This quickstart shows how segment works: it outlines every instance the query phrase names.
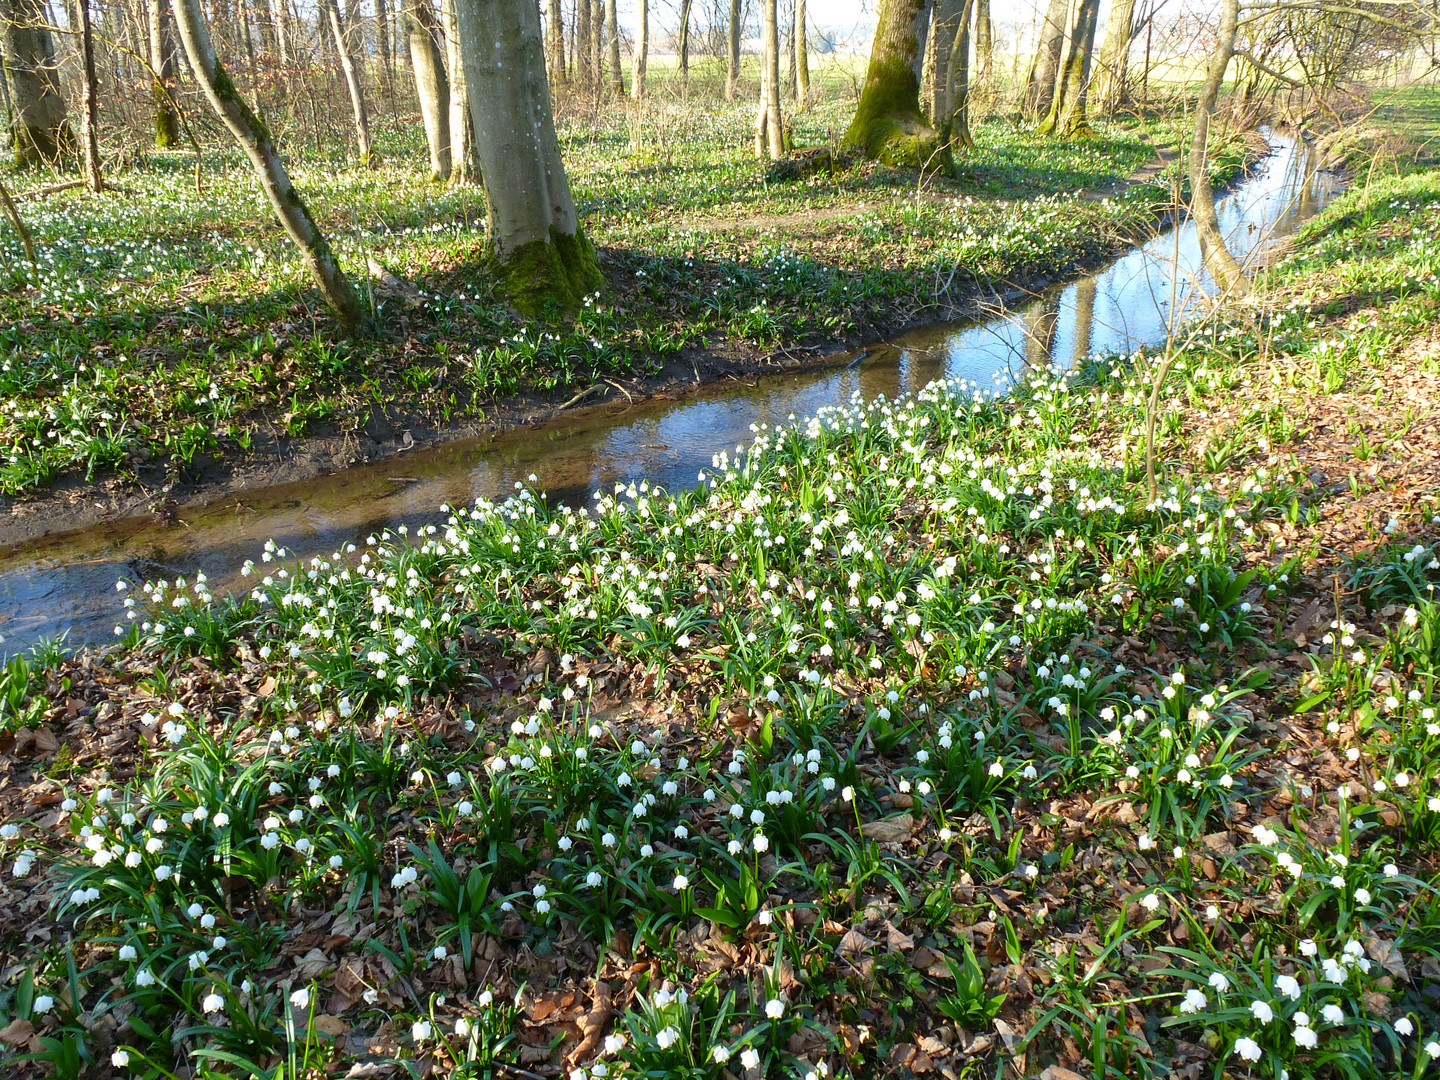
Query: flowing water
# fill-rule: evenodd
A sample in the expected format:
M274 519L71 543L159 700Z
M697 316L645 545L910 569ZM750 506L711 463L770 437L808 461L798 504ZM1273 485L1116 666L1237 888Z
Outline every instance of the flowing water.
M986 387L1002 388L1026 367L1066 367L1094 351L1125 351L1164 340L1173 302L1183 311L1208 290L1195 229L1187 222L1130 251L1094 274L1049 291L1024 305L983 320L932 326L866 350L846 363L746 384L713 384L679 400L608 404L545 425L413 452L311 480L245 492L206 506L182 508L169 524L143 516L0 548L0 653L66 632L70 645L108 639L122 611L114 583L205 572L217 592L240 579L237 568L269 539L302 555L325 554L383 528L434 520L441 504L500 497L533 474L552 497L580 506L599 486L642 477L672 488L692 484L715 452L751 440L753 425L780 424L859 394L867 398L917 391L934 379L963 377ZM1216 204L1227 245L1243 261L1323 208L1339 190L1338 177L1315 169L1306 143L1271 134L1274 151L1251 176L1222 195Z

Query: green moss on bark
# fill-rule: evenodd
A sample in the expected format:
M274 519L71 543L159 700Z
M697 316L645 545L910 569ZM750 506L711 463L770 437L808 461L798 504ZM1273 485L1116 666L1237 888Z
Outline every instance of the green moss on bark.
M524 315L538 315L551 303L567 311L577 308L586 293L599 288L603 283L592 245L581 228L574 234L561 233L552 228L549 240L537 240L522 246L498 263L496 271L512 306Z
M910 63L900 55L872 56L867 73L867 80L851 124L844 135L844 146L857 148L868 158L894 167L952 170L953 159L943 137L927 122L919 107L919 84Z

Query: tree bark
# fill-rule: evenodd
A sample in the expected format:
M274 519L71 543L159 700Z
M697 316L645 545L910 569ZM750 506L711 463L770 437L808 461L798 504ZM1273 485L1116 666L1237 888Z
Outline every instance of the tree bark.
M357 295L311 215L299 192L295 190L270 133L240 96L214 52L199 0L175 0L174 11L178 33L194 75L212 109L224 124L252 164L263 191L288 235L300 250L303 259L344 331L351 334L365 324L365 314Z
M970 21L972 16L973 0L963 0L957 17L945 28L947 36L953 34L946 58L942 120L942 131L949 145L973 150L974 142L970 129L968 110L970 83Z
M552 84L559 85L568 81L568 71L566 61L563 16L561 8L561 0L547 0L547 66Z
M631 93L634 100L642 100L645 96L646 70L648 55L649 33L649 11L648 0L639 0L639 23L634 56Z
M592 0L577 0L575 32L573 38L576 55L577 82L581 90L589 93L594 87L593 55L591 43L592 35Z
M52 165L74 155L77 149L60 86L53 34L46 13L45 0L0 0L0 33L5 38L0 54L10 84L15 118L10 140L17 166Z
M610 87L617 97L623 97L625 92L621 56L619 31L615 0L606 0L606 26Z
M951 165L940 134L926 119L920 109L919 94L924 59L922 46L930 29L931 5L927 0L882 0L864 88L854 117L844 137L844 144L861 149L867 157L889 165L918 168L937 163L945 170Z
M781 94L779 56L778 0L761 0L762 42L761 66L762 70L760 101L756 121L755 148L757 156L768 156L770 160L777 160L784 156L785 148L780 98Z
M727 73L724 96L726 101L733 101L737 94L740 65L740 49L742 29L742 0L730 0L730 10L727 31Z
M1098 23L1099 0L1079 0L1075 26L1067 44L1064 62L1060 68L1050 110L1039 128L1040 134L1054 134L1069 139L1094 137L1085 115L1095 39Z
M1031 65L1023 101L1023 113L1032 120L1046 116L1050 109L1068 25L1070 0L1050 0L1038 33L1036 52Z
M471 105L456 8L456 0L440 0L440 10L445 39L450 101L449 125L451 168L449 183L453 185L467 185L476 183L481 177L471 110Z
M1208 133L1223 80L1233 54L1239 14L1239 0L1222 0L1219 29L1197 109L1188 164L1191 193L1190 212L1196 224L1203 260L1224 293L1243 293L1248 291L1248 284L1237 262L1226 246L1220 230L1208 173Z
M990 0L976 0L975 13L975 46L978 81L988 85L992 77L993 57L993 28L990 13Z
M0 205L20 239L28 261L34 266L38 266L38 259L33 240L4 184L0 180Z
M690 33L691 11L693 0L681 0L679 12L679 28L678 32L679 64L682 81L688 85L689 67Z
M1100 53L1095 102L1097 108L1103 113L1108 113L1127 101L1126 80L1130 47L1134 34L1134 16L1135 0L1113 0L1107 19L1104 42Z
M467 84L472 88L471 108L490 213L491 257L511 303L519 311L535 315L552 306L573 310L587 293L603 285L593 249L580 226L559 147L545 70L538 5L532 0L457 0L457 12Z
M362 88L336 0L322 0L325 12L348 90L357 138L357 147L361 165L368 167L374 164L366 104Z
M103 192L104 184L101 170L98 137L98 95L93 36L89 0L76 0L72 11L79 40L82 102L81 109L81 157L86 186L94 193Z
M808 106L810 95L810 79L808 57L807 20L806 0L795 0L794 46L795 50L795 93L796 99L802 109Z
M594 91L597 97L603 96L606 87L604 58L605 52L606 15L603 0L592 0L592 22L591 61L594 74Z
M450 96L443 58L436 36L439 28L430 0L405 0L404 14L412 69L430 153L433 179L444 180L448 178L452 168L449 123Z
M170 34L165 0L148 0L148 43L149 61L152 73L152 93L155 111L155 144L157 149L167 149L179 143L179 126L172 96L177 88L174 44Z

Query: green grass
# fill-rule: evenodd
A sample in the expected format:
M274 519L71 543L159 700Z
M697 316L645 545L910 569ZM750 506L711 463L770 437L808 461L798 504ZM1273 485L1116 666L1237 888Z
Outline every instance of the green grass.
M1440 326L1440 172L1389 178L1341 199L1308 228L1257 299L1222 310L1186 342L1161 393L1160 498L1148 501L1141 446L1155 356L1095 357L1065 375L1035 373L1005 398L942 382L900 401L857 402L759 433L745 452L718 451L704 484L685 492L621 485L577 511L531 492L451 510L443 520L302 563L270 545L249 566L253 593L216 598L202 579L131 583L120 647L102 658L58 663L92 706L96 736L139 732L134 751L99 759L81 729L56 811L13 813L1 838L18 902L1 924L15 973L0 991L0 1026L26 1020L40 1039L34 1060L68 1076L121 1050L139 1076L165 1076L180 1039L200 1076L295 1076L307 1069L347 1071L357 1052L331 1042L338 1024L368 1038L369 1053L411 1069L480 1077L493 1064L719 1079L738 1064L772 1075L897 1075L923 1051L990 1077L1005 1067L999 1043L968 1044L998 1017L1018 1035L1031 1075L1052 1064L1102 1077L1159 1077L1197 1061L1202 1075L1425 1076L1440 1023L1425 971L1440 945L1434 840L1440 836L1440 508L1403 465L1435 445L1433 421L1402 426L1400 381L1435 375L1433 355L1404 351ZM1368 400L1396 445L1338 487L1312 479L1342 443L1315 419ZM602 1026L580 1051L576 1018Z
M1147 162L1154 151L1134 132L1102 127L1102 138L1072 146L1039 140L999 120L976 126L977 151L961 160L961 179L917 182L913 175L862 166L804 183L770 183L748 149L749 106L658 101L640 114L612 110L565 123L561 138L576 198L610 284L574 320L552 325L520 322L506 307L483 268L485 203L478 189L449 189L427 182L419 126L386 128L376 139L384 164L370 172L345 165L342 148L317 161L293 146L295 180L352 273L371 255L424 291L421 303L375 293L376 337L341 340L300 264L257 198L249 170L232 154L208 148L197 194L192 160L158 153L111 179L119 190L95 198L72 192L21 205L42 255L39 268L29 267L8 228L0 237L0 492L14 495L69 477L93 482L163 466L172 475L185 475L217 457L241 458L267 429L290 435L359 433L370 416L391 410L441 423L478 414L517 393L564 396L605 376L651 373L693 349L757 353L785 344L868 338L943 308L937 285L988 286L1030 273L1052 277L1111 250L1151 222L1168 198L1158 185L1092 201L1076 193L1105 188ZM794 120L799 144L823 143L846 119L849 103L833 96ZM41 182L16 176L17 189Z

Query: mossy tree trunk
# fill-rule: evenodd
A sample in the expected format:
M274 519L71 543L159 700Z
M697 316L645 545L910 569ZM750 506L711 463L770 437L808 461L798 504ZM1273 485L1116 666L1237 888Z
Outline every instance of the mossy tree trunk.
M737 94L740 68L740 58L743 14L742 7L742 0L730 0L729 18L727 28L727 71L724 96L726 101L733 101Z
M1068 41L1049 112L1039 127L1040 133L1058 135L1067 139L1088 138L1094 134L1088 123L1086 110L1095 38L1098 24L1099 0L1079 0L1074 29Z
M762 43L760 100L757 112L755 132L755 151L758 156L778 160L784 156L785 148L780 93L778 0L761 0Z
M1069 20L1070 0L1050 0L1037 32L1036 51L1032 61L1022 105L1024 114L1033 121L1046 116L1050 110Z
M794 46L795 50L795 98L801 110L808 106L810 95L810 81L808 51L808 21L806 0L795 0Z
M74 0L73 9L74 29L78 36L81 84L81 159L86 185L94 194L103 191L104 185L100 161L98 123L98 92L94 48L94 41L89 0Z
M179 124L173 96L177 88L175 47L170 32L166 0L149 0L148 17L149 61L152 73L152 92L155 110L155 144L157 149L166 149L179 144Z
M927 0L882 0L865 82L856 113L844 137L844 144L858 148L870 159L901 167L951 167L942 134L927 121L921 110L919 95L924 59L923 47L930 29L931 5Z
M625 93L622 67L618 21L616 7L616 0L606 0L606 27L609 75L611 89L615 96L623 97Z
M646 71L648 59L649 31L649 9L648 0L639 0L638 10L639 18L633 63L631 93L633 100L644 100L646 87Z
M1225 74L1233 55L1238 22L1239 0L1222 0L1216 46L1211 56L1196 113L1188 164L1191 193L1190 212L1195 223L1205 265L1225 293L1243 293L1248 291L1248 283L1236 260L1226 246L1220 230L1208 170L1208 134Z
M1106 24L1104 41L1098 60L1099 69L1096 79L1095 107L1106 115L1126 103L1128 96L1126 85L1129 51L1135 33L1134 22L1135 0L1113 0Z
M60 84L53 34L47 17L45 0L0 0L0 33L5 37L0 53L10 85L14 118L10 141L18 166L53 165L76 154L76 146Z
M491 258L512 306L525 314L540 314L548 308L567 310L577 307L585 294L603 285L593 248L580 227L558 142L545 70L538 5L532 0L456 0L460 39L483 178L489 205Z
M450 112L449 123L451 167L450 185L470 185L480 181L480 171L471 112L469 91L463 59L455 0L440 0L440 11L446 46L447 71L450 99Z
M361 302L300 195L294 188L270 133L237 92L229 76L216 57L199 0L174 0L174 12L178 34L191 68L211 108L233 136L254 169L262 189L290 239L298 246L304 261L344 331L353 333L364 326L365 317Z
M357 137L357 148L360 161L367 168L375 163L371 141L365 97L340 11L336 0L323 0L325 13L348 90Z
M443 181L449 177L451 170L451 154L449 124L450 97L443 56L437 38L439 28L430 0L405 0L404 11L411 65L429 149L433 178Z

